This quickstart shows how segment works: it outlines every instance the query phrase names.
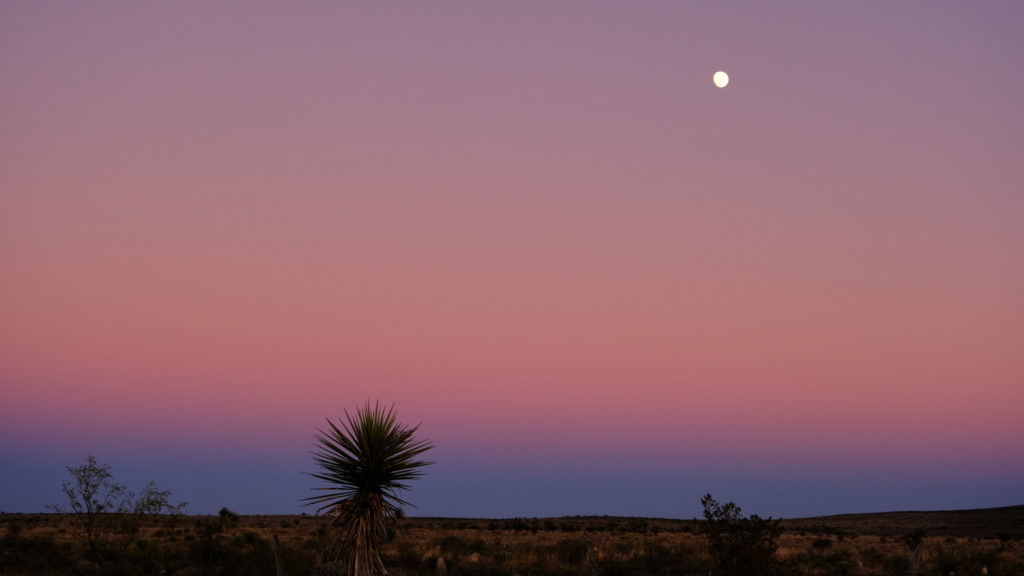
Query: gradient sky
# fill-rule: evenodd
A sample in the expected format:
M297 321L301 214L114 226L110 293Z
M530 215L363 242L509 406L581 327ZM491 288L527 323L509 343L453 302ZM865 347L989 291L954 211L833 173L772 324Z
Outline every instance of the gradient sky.
M314 430L368 399L381 399L437 445L429 472L408 495L414 515L499 517L592 514L694 517L704 492L762 515L793 516L906 509L944 509L1024 504L1024 75L1024 4L1018 2L432 2L428 3L2 2L0 14L0 510L35 512L60 501L65 468L93 454L132 487L153 479L197 512L296 513L313 486L311 450ZM710 81L719 68L732 76L724 90Z

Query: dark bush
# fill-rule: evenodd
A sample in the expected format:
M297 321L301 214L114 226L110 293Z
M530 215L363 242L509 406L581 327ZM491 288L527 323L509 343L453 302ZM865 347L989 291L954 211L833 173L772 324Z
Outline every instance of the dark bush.
M904 555L893 555L885 558L883 565L883 571L886 576L903 576L911 569L911 559Z
M812 541L812 548L817 549L827 549L832 547L833 541L829 538L818 538Z
M776 574L778 566L775 557L775 553L778 547L776 540L780 532L777 519L762 519L755 514L745 518L741 513L741 509L732 502L722 505L716 502L709 493L701 501L704 508L705 530L712 558L718 568L718 573L731 576L753 576Z

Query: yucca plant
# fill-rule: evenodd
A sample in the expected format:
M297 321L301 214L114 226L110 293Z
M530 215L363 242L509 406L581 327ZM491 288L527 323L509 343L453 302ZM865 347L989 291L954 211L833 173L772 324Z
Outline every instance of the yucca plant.
M381 550L387 539L388 528L402 515L401 506L409 504L397 494L408 489L407 482L421 476L423 467L432 463L418 459L422 454L433 447L432 443L414 438L419 426L407 427L397 421L394 406L382 407L378 401L372 408L369 401L352 416L345 410L345 419L336 424L327 418L328 430L317 430L312 456L323 472L309 474L330 486L314 488L319 494L303 499L309 505L320 505L316 513L330 516L337 546L332 560L339 560L345 574L352 576L367 576L386 573L381 557Z

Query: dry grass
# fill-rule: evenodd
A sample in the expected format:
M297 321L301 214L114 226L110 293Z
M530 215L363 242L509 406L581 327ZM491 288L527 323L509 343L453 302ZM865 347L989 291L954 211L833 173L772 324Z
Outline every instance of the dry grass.
M440 557L449 575L515 575L688 574L707 573L711 565L698 522L681 520L603 517L493 520L479 519L407 518L383 553L384 561L393 575L434 574ZM900 536L920 527L927 532L920 574L999 574L1024 576L1024 523L1017 520L1024 507L991 512L974 511L959 528L946 513L914 513L894 518L886 515L863 515L783 521L778 554L785 574L822 576L835 574L866 575L904 574L908 568L909 549ZM151 551L159 551L168 574L216 573L187 567L202 563L232 562L252 568L230 572L240 574L274 574L272 550L276 536L287 574L311 574L327 541L327 519L308 516L243 516L231 523L218 516L190 516L146 523L138 537ZM51 514L0 514L0 537L7 550L36 551L54 556L81 554L79 534L71 516ZM50 568L5 568L0 561L0 575L62 573L67 565L33 564ZM990 522L981 521L987 512Z

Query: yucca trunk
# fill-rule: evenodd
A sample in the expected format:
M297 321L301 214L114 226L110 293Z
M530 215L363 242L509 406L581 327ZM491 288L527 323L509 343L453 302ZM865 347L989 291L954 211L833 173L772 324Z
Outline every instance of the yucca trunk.
M387 523L394 519L395 514L385 502L380 494L369 494L364 498L350 502L336 517L336 526L341 553L346 567L345 573L354 576L368 576L386 573L380 552L387 539Z

